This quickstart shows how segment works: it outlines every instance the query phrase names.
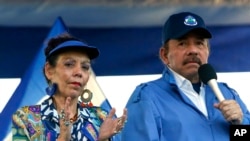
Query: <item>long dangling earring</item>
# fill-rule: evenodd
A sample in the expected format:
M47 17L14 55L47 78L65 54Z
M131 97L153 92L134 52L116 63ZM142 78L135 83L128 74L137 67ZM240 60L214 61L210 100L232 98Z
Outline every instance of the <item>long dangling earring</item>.
M51 96L55 94L57 89L57 84L56 83L53 83L49 84L49 85L46 89L46 91L47 95Z
M88 89L84 89L80 97L81 101L81 106L84 107L93 107L93 105L91 101L91 100L93 96L92 92ZM84 97L85 94L89 95L86 97Z

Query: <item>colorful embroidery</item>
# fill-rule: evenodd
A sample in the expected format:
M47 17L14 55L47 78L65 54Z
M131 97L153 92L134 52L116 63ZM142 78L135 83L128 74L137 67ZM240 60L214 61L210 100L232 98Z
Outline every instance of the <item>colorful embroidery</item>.
M91 124L87 124L86 129L88 130L86 131L90 131L89 132L94 139L95 140L97 140L97 135L94 128Z
M102 109L100 108L96 108L96 112L98 117L103 121L106 117L108 113Z
M27 140L27 138L32 141L40 141L43 137L40 136L43 135L43 126L41 120L40 113L39 115L40 109L40 107L26 106L17 111L13 116L13 124L14 122L13 129L13 140L23 140L26 138ZM36 109L36 113L34 113L34 109ZM19 132L16 132L17 131Z
M60 132L59 122L58 118L58 114L52 102L52 98L48 98L48 99L44 101L41 105L25 106L26 107L21 108L14 113L12 118L13 120L13 126L12 130L13 134L13 140L24 141L50 141L50 140L54 141L59 136ZM85 140L89 141L96 140L98 136L98 132L101 125L107 114L107 112L103 110L99 107L84 108L80 106L80 103L78 103L78 119L74 122L71 134L71 141L80 140Z

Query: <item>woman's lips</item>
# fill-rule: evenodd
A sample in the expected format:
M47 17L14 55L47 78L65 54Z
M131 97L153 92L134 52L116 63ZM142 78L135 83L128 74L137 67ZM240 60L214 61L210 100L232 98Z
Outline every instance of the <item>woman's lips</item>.
M71 84L79 86L81 86L81 83L77 82L72 82Z

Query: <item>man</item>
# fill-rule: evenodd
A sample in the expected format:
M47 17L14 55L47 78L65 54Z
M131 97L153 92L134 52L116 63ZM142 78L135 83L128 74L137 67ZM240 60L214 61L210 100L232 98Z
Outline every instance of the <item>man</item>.
M132 94L126 106L128 110L128 120L122 133L122 141L229 141L229 128L230 124L250 124L250 115L245 105L239 97L238 94L224 83L218 83L219 87L223 94L226 100L220 102L216 97L210 87L202 83L199 77L198 70L201 65L208 63L208 58L210 50L209 45L209 40L212 36L201 17L193 13L187 12L182 12L177 14L171 15L164 25L163 32L163 44L159 51L160 58L165 66L162 77L156 80L139 85Z

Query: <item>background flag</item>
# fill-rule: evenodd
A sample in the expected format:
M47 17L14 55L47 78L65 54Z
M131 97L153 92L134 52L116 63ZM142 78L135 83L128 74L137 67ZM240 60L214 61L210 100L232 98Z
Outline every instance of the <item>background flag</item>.
M17 88L8 102L1 113L0 118L0 126L1 124L0 131L0 140L3 140L8 133L10 132L11 124L11 117L14 112L20 107L24 106L25 105L32 105L36 104L39 100L45 96L45 89L47 85L47 84L42 72L45 61L44 50L46 42L49 38L56 36L64 32L66 32L66 28L61 18L59 17L55 22L48 35L37 54L30 66L27 70L24 75L21 79L21 81Z

